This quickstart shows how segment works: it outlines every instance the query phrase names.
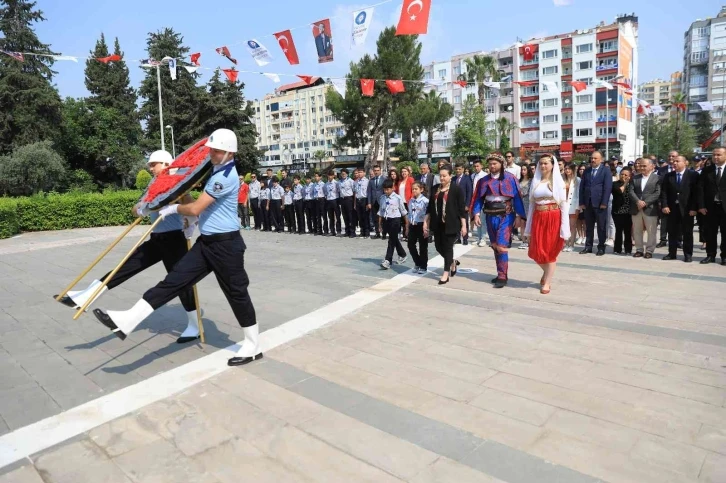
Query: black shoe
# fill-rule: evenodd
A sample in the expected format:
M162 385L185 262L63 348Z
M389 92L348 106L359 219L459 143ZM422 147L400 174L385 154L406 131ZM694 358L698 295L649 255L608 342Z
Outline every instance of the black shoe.
M665 241L660 241L656 246L656 248L662 248L667 246L667 242Z
M94 309L93 313L96 317L101 323L112 331L116 336L122 340L125 340L127 336L122 332L108 315L107 313L100 309Z
M652 253L646 253L644 256L645 259L652 259L653 255Z
M69 296L66 295L59 300L56 300L62 304L74 309L78 307ZM57 294L53 296L54 300L57 299L58 295Z
M689 263L693 262L692 261L692 256L690 255L684 255L684 262Z
M678 258L675 255L671 256L672 255L667 255L665 256L661 259L666 261L670 260L675 260Z
M493 278L490 282L490 283L495 284L499 279L500 278L497 277Z
M643 258L644 256L645 255L641 252L637 252L632 256L635 258Z
M579 254L591 254L593 253L592 249L584 249L580 251Z
M381 235L380 234L376 234L372 236L371 235L371 239L380 239L381 237Z
M257 355L250 357L233 357L228 360L228 366L239 366L244 365L259 359L263 359L263 354L261 353Z
M438 281L438 285L444 285L448 283L451 279L451 276L445 281L440 280Z
M381 238L383 239L381 240L387 240L387 235L383 235Z
M508 281L507 280L497 279L495 283L494 284L494 288L499 289L504 288L507 284Z
M712 257L708 256L699 263L701 264L706 264L715 263L715 257Z
M463 245L466 246L469 244L468 238L467 240L466 238L463 242Z
M726 266L726 257L722 257L721 260L721 264L722 266Z
M179 337L176 341L177 344L182 344L195 341L196 340L200 339L200 336L195 336L193 337Z
M596 255L597 256L603 256L605 253L605 251L600 249L598 249Z
M455 243L456 244L462 244L462 241L457 239Z

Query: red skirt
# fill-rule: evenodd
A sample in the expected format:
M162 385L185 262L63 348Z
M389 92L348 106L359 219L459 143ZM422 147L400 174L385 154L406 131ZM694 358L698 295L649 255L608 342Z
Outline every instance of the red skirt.
M538 264L546 264L556 262L558 256L564 246L565 242L560 236L561 220L561 211L557 209L545 211L540 211L534 210L530 236L528 256Z

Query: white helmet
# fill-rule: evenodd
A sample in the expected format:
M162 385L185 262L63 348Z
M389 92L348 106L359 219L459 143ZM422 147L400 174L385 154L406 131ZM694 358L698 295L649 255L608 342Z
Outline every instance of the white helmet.
M157 150L152 153L149 157L147 164L148 166L152 163L158 162L162 163L167 166L171 164L174 160L171 154L164 150Z
M206 146L213 149L217 149L226 152L233 153L237 153L237 138L234 132L228 129L217 129L209 137L205 145Z

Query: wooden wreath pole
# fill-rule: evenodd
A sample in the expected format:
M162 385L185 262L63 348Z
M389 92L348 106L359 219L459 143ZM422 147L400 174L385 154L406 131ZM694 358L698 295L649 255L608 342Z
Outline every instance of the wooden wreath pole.
M201 309L199 301L198 290L196 283L193 287L193 292L196 308L198 327L200 335L200 339L202 343L205 343L205 339ZM187 239L187 246L189 252L192 247L191 239Z
M134 220L134 222L130 225L106 248L87 268L64 289L61 293L57 295L56 300L59 301L85 276L120 242L131 230L143 220L143 217L139 217Z
M74 315L72 320L77 320L80 316L96 298L108 283L116 274L136 250L145 240L157 225L162 221L163 217L158 217L151 225L148 229L121 261L108 275L97 288L92 295Z

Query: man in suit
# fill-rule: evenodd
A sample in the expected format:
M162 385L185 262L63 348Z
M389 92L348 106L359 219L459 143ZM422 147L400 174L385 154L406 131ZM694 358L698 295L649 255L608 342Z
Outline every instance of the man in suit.
M268 189L272 189L272 183L273 171L271 168L267 168L269 169L266 169L266 178L267 178L264 184L265 185L264 187Z
M319 61L325 61L328 57L332 55L332 47L331 38L327 34L325 30L325 26L322 22L317 26L318 30L318 34L315 38L316 47L319 59Z
M374 223L375 231L375 235L370 238L376 239L381 238L379 218L379 201L383 193L383 182L385 181L386 177L382 175L381 167L377 165L373 167L373 175L368 184L368 192L367 196L368 202L367 209L373 213L375 217Z
M695 171L687 169L688 161L684 156L678 156L673 164L674 171L666 174L662 181L661 192L661 207L663 214L667 215L667 219L669 246L669 253L662 260L677 260L678 241L681 236L685 262L692 262L694 217L698 208L698 181L699 175Z
M431 172L430 167L428 163L422 163L420 166L420 173L418 181L424 186L425 190L425 195L429 200L431 197L434 184L434 176Z
M656 168L655 160L647 158L638 160L641 172L635 176L631 182L630 197L630 212L632 216L633 228L636 250L634 258L652 258L656 246L658 217L661 188L659 176L654 172ZM644 229L647 234L647 244L644 251Z
M704 168L699 178L698 200L699 212L704 218L707 257L701 263L706 264L715 262L719 228L721 235L720 256L722 265L726 266L726 148L716 148L713 152L713 165Z
M597 256L602 256L605 252L606 232L608 224L608 205L612 191L612 175L609 167L603 165L603 156L598 150L591 155L590 167L585 170L581 179L579 196L580 210L585 212L586 228L586 241L585 248L579 254L592 254L593 249L595 225L597 224L598 243Z
M670 151L667 160L661 163L657 170L657 174L662 178L674 170L673 165L679 155L678 151ZM660 230L660 241L657 246L657 248L661 248L667 246L668 242L668 227L667 229L668 217L660 214L661 229Z
M462 241L464 245L468 245L469 221L469 211L473 193L473 187L471 178L464 173L464 166L461 162L456 165L456 177L451 181L461 189L464 196L466 216L466 234L463 239L456 242Z

